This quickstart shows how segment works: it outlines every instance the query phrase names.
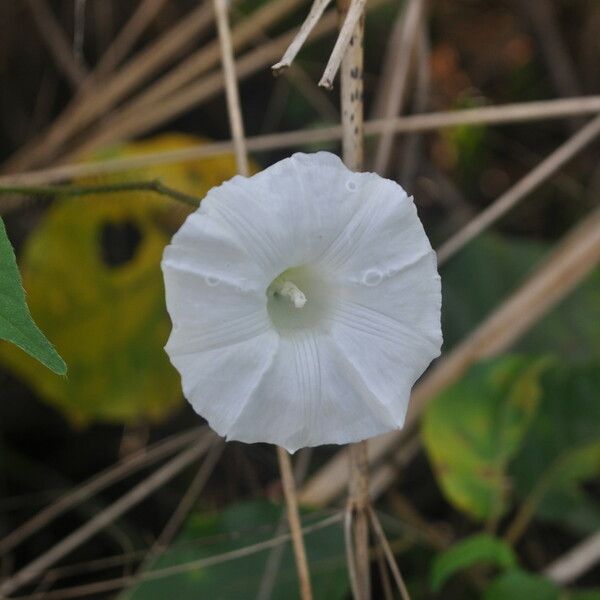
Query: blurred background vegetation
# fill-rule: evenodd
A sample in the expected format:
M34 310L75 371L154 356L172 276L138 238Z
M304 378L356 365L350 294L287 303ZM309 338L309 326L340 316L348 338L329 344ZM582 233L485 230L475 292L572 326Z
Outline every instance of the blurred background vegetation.
M205 430L181 437L201 422L181 396L180 381L162 349L170 329L159 263L163 248L190 210L170 199L146 192L75 198L0 197L0 212L15 250L32 316L68 364L68 377L56 375L7 342L0 341L0 538L0 583L159 471L162 460L208 435ZM375 503L413 598L461 598L600 599L600 486L600 274L596 267L563 299L533 323L505 352L481 361L427 405L408 460L395 467L393 454L385 460L393 474ZM219 70L210 5L192 0L3 0L0 4L0 156L3 176L24 172L22 183L46 181L39 171L62 164L88 164L200 147L230 136ZM293 598L298 594L293 559L288 546L280 553L268 545L253 554L212 565L201 561L282 535L282 501L275 452L269 446L233 443L181 469L18 592L46 597L211 598ZM431 0L415 40L403 112L422 113L600 94L600 2L591 0ZM572 118L493 125L464 125L395 137L385 174L400 182L413 197L435 248L524 177L587 121L576 114ZM594 142L501 219L449 259L442 267L444 352L450 353L513 293L527 283L558 240L597 208L600 192L599 144ZM269 67L282 52L260 61L260 51L301 23L309 3L290 0L234 0L230 8L235 32L259 14L271 14L237 48L242 107L247 136L324 127L339 123L338 93L316 87L335 38L334 26L304 48L287 76L273 78ZM233 156L222 154L66 178L75 185L162 179L172 187L198 197L236 172ZM350 598L340 523L321 524L343 506L343 497L324 506L305 506L305 526L317 528L306 537L316 599ZM410 2L372 0L366 20L365 109L367 118L380 116L386 89L385 64L397 65L393 35ZM100 471L132 463L110 479L110 484L74 501L70 511L43 525L23 531L23 523L85 481L97 482ZM254 172L296 150L339 149L337 140L252 152ZM301 452L296 460L298 479L307 480L339 450L328 447ZM595 538L592 562L584 570L561 572L555 567L570 549ZM385 598L386 579L373 567L374 598ZM178 80L179 68L204 61L205 69ZM366 146L369 169L376 151L377 138L369 137ZM120 57L112 42L128 30ZM166 438L180 445L153 455ZM137 580L140 569L159 575ZM69 596L59 590L84 586Z

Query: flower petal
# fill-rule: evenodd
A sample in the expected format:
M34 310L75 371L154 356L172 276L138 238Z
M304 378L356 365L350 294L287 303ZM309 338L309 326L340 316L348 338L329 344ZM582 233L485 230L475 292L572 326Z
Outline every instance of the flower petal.
M181 374L184 394L197 413L206 419L214 430L222 436L226 436L242 409L254 393L264 374L270 367L277 353L278 335L272 330L235 344L222 347L215 347L204 352L180 354L176 351L170 357L173 364Z
M203 211L233 231L245 249L271 278L288 268L312 262L327 248L351 219L360 206L360 201L356 193L347 191L346 183L357 175L348 170L336 155L325 152L310 155L298 154L281 161L250 178L236 177L209 192L203 203Z
M361 201L357 211L340 234L320 259L320 263L331 272L337 274L341 280L362 283L368 283L399 271L403 268L417 261L432 250L417 214L414 203L398 184L369 173L356 174L357 195Z
M439 355L442 340L439 322L439 307L437 315L433 306L435 295L431 295L432 302L422 301L418 308L410 307L416 318L414 322L394 318L377 309L348 300L343 301L331 312L331 335L370 391L392 414L397 428L403 425L410 397L411 388L433 359ZM419 319L418 311L422 313Z
M392 416L364 385L355 370L329 336L312 332L303 332L295 335L281 337L277 355L229 432L227 438L248 442L270 442L284 447L291 453L301 447L332 443L340 444L362 440L393 429L395 425Z

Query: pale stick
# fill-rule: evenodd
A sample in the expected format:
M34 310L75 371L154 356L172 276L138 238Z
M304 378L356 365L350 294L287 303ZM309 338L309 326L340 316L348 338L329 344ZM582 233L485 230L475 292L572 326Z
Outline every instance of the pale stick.
M345 533L349 573L355 600L367 600L371 599L369 548L369 523L368 519L369 491L367 448L367 441L349 445L350 469L349 492ZM361 171L363 166L363 54L364 14L361 7L360 14L352 17L354 25L343 47L345 51L341 63L342 154L346 166L353 171ZM348 14L352 7L346 0L338 0L337 4L342 24L341 36L350 18ZM353 536L352 542L348 539L349 535Z
M312 591L309 568L303 538L297 498L295 488L295 483L291 463L290 456L284 448L277 446L277 452L283 490L287 508L288 521L293 544L297 570L300 583L300 596L302 600L312 600Z

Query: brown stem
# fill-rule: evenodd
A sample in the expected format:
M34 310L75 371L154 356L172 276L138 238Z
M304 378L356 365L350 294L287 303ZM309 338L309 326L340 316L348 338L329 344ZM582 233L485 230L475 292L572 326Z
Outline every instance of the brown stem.
M342 131L343 158L347 167L353 170L360 170L363 166L363 52L364 16L362 11L342 58L340 74L341 83ZM348 510L354 518L352 549L348 554L350 572L353 576L353 593L356 600L369 600L371 596L370 582L369 541L369 522L368 518L369 492L367 442L360 442L349 447L350 467L349 495ZM338 0L337 6L341 23L345 23L352 4L346 0ZM351 540L347 540L349 549Z
M277 452L282 484L286 502L288 519L294 550L296 564L300 585L301 600L312 600L312 591L309 570L302 532L297 499L295 488L295 483L291 463L290 456L284 448L277 446Z

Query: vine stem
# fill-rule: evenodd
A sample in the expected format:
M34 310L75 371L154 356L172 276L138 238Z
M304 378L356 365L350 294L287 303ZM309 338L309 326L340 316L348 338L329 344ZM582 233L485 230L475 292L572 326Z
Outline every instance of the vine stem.
M9 195L52 196L81 196L97 194L128 192L151 192L171 198L195 208L199 206L201 199L184 193L164 185L159 179L149 181L127 182L110 184L88 185L64 185L42 186L14 185L0 185L0 195Z
M312 600L313 597L308 564L303 538L296 491L294 477L291 464L290 456L284 448L277 446L277 453L282 485L286 502L288 519L294 550L298 575L300 583L300 595L302 600Z

